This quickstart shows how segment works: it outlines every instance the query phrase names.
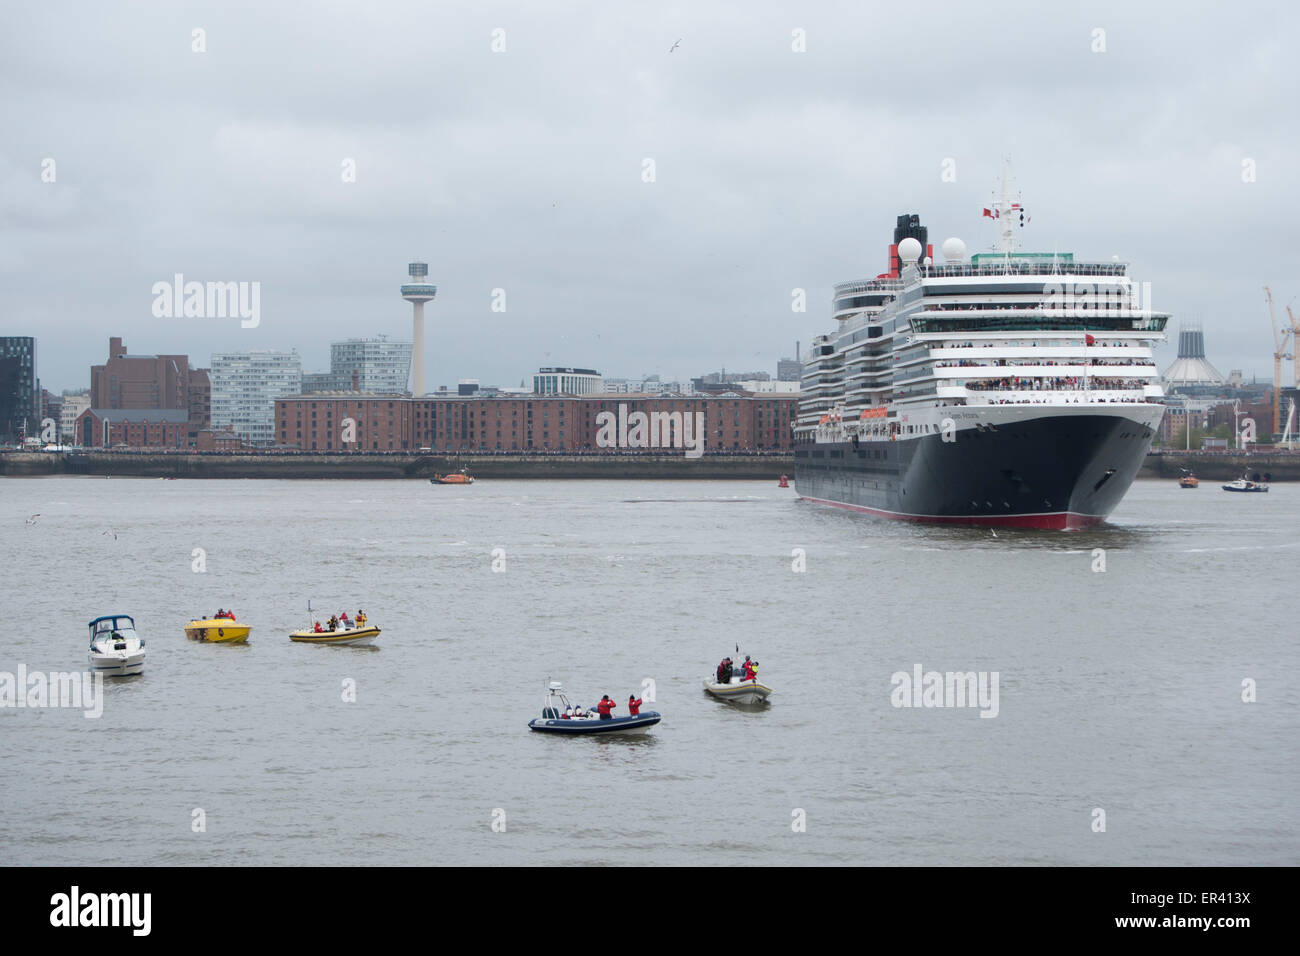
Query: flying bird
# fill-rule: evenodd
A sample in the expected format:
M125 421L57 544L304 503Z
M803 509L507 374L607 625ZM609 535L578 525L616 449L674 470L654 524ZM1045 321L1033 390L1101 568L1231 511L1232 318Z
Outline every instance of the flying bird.
M680 37L670 49L670 53L680 46L681 42L682 42Z
M40 513L36 513L27 518L25 522L27 526L33 525L40 516Z
M118 532L109 530L102 532L102 536L111 535L116 541L118 537Z

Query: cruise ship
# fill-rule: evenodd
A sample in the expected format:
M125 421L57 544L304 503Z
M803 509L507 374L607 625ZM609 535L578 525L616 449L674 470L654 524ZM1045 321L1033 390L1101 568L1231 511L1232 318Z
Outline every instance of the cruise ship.
M1079 529L1103 522L1124 496L1144 460L1163 413L1163 391L1153 357L1170 316L1149 309L1149 296L1130 278L1124 262L1077 262L1072 253L1018 251L1016 233L1027 220L1022 203L1012 200L1005 176L999 199L982 212L1000 231L996 251L966 256L965 242L953 237L941 242L942 263L935 263L927 229L914 214L899 216L889 251L889 271L869 280L843 283L834 290L835 332L817 337L802 358L801 402L795 429L795 489L806 500L892 518L945 523Z

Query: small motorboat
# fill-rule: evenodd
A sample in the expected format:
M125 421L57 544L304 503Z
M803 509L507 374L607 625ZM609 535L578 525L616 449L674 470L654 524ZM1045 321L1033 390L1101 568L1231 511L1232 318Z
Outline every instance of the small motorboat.
M617 734L640 734L661 721L661 715L653 711L646 711L636 715L614 716L602 718L595 712L595 708L585 711L578 707L574 707L563 691L561 682L552 680L549 684L540 717L532 719L528 725L531 730L540 732L573 735Z
M728 683L719 683L708 678L704 679L703 685L705 691L716 698L741 704L750 705L766 703L772 692L771 688L755 679L745 680L738 675L734 675Z
M704 679L703 684L705 692L716 698L740 704L752 705L765 703L772 693L772 688L758 681L756 676L746 679L743 665L735 666L728 657L720 664L713 677ZM757 662L753 662L754 668L758 667Z
M92 670L112 676L136 675L142 672L146 656L144 640L139 637L132 617L122 614L100 616L89 623L90 636L89 659Z
M336 629L317 631L310 629L290 632L290 640L296 642L314 644L347 645L369 645L382 633L378 627L371 625L340 622Z
M447 475L435 474L429 481L434 484L456 484L460 485L471 484L474 482L474 478L468 473L467 469L463 469L459 472L453 473Z
M234 618L224 616L192 620L185 627L186 636L191 640L215 643L240 643L246 641L251 631L251 625L236 623Z
M783 474L779 477L778 488L788 488L789 486L788 476Z
M1189 470L1184 470L1182 476L1179 480L1179 487L1185 489L1193 489L1199 487L1199 479Z
M1266 482L1269 476L1265 475L1263 481L1258 473L1252 476L1247 475L1222 486L1224 491L1235 492L1268 492L1269 488Z

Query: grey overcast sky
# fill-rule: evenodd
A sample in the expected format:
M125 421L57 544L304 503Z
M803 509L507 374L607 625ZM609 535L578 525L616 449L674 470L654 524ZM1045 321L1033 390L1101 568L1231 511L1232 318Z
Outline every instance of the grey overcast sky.
M1271 284L1280 308L1300 292L1296 252L1299 16L1295 4L1165 2L744 3L239 2L39 2L0 9L0 333L38 336L38 371L46 388L84 387L116 334L136 353L183 352L205 367L213 351L297 348L308 371L327 368L329 340L379 334L410 338L410 308L397 294L409 258L425 257L440 293L426 313L429 387L467 377L512 386L543 364L591 366L611 376L687 377L718 368L775 371L775 361L828 328L831 284L881 273L896 215L919 212L935 245L955 234L975 253L992 245L991 222L980 219L1008 154L1032 222L1022 232L1025 248L1131 261L1134 278L1151 282L1154 307L1205 325L1210 361L1268 379L1273 347L1262 287ZM178 272L188 280L261 282L261 325L245 330L235 318L154 318L152 285ZM791 311L792 289L807 289L808 311ZM505 289L506 312L491 311L493 289ZM42 182L44 160L54 159L55 182ZM654 160L654 182L643 181L643 160Z

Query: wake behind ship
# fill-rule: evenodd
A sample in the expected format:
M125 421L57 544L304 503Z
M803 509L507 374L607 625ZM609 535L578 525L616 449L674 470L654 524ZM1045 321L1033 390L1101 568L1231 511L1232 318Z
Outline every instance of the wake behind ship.
M916 215L899 216L890 251L890 271L872 280L839 284L834 299L835 333L816 337L804 359L795 452L796 491L805 499L893 518L948 523L1075 529L1101 522L1117 506L1141 467L1163 413L1163 394L1152 352L1170 316L1150 311L1122 262L1076 262L1072 254L1017 252L1013 230L1026 222L1023 206L1011 201L1005 177L1000 200L983 212L1001 227L998 251L969 257L960 238L942 243L943 265L935 264L926 229Z

